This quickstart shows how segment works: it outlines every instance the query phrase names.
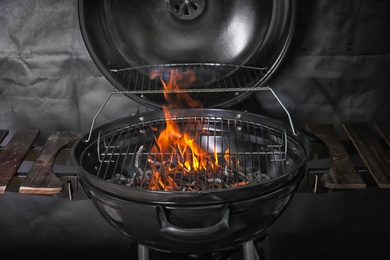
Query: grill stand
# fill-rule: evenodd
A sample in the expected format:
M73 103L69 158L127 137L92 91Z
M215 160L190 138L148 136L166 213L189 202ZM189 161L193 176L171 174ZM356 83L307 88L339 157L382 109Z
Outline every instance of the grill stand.
M138 245L138 260L149 260L149 249L147 247L140 245Z
M185 255L185 253L171 256L170 253L159 252L159 258L163 260L174 260L183 259L183 257L187 257L185 259L210 260L210 259L217 260L264 260L270 258L264 253L267 251L263 250L269 246L264 243L268 243L268 236L264 236L261 240L254 242L254 240L251 240L242 244L240 250L234 253L234 256L228 252L223 252L216 256L212 256L213 252L208 253L204 254L197 254ZM137 250L138 260L144 260L155 259L155 258L152 252L153 250L141 245L137 245Z
M247 242L242 245L243 247L243 252L244 260L260 260L260 259L259 255L258 255L254 245L253 240Z

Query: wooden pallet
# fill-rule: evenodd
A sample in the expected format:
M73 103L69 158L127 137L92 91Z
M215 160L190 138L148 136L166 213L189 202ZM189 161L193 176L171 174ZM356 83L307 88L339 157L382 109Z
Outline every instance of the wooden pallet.
M19 188L19 193L32 194L53 194L61 192L64 183L54 174L53 169L54 161L59 151L64 147L73 143L80 138L83 134L69 131L55 131L50 134L43 146L38 157L31 168L23 182ZM18 130L14 134L5 146L0 151L0 194L4 194L13 177L16 175L17 171L29 152L40 132L37 130ZM0 142L2 142L8 134L9 130L0 130Z
M322 176L322 181L325 187L335 189L363 189L367 186L357 171L334 128L331 124L309 124L304 127L305 132L316 137L324 143L328 149L329 153L331 157L332 165L328 172ZM366 124L362 123L344 123L343 127L349 137L374 180L379 188L390 188L390 160L383 147L379 142ZM390 146L390 125L384 124L375 124L376 129L387 144Z
M31 194L53 194L61 192L64 185L53 171L53 165L56 157L60 150L66 146L70 145L83 136L83 134L69 131L55 131L50 134L40 151L39 155L18 189L20 193ZM332 164L327 173L322 176L321 180L325 187L333 189L363 189L367 187L361 176L356 170L348 154L334 128L331 124L311 124L304 127L305 132L316 137L326 145L332 160ZM343 127L351 140L374 180L379 188L390 188L390 160L383 147L374 136L366 125L362 123L344 123ZM35 141L40 133L38 130L21 130L15 132L6 145L1 147L0 152L0 194L4 194L12 179L16 175L19 168L29 152L32 148ZM390 125L384 124L375 124L375 128L386 143L390 146ZM0 130L0 144L9 135L9 130Z

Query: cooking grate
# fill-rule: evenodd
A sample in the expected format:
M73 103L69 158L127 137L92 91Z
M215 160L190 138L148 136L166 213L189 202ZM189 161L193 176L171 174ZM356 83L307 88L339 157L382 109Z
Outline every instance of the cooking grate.
M230 64L208 63L182 63L178 64L167 64L151 65L119 69L111 69L111 74L114 78L114 88L118 90L111 92L107 97L93 119L87 141L89 141L97 118L108 102L112 95L117 94L121 94L130 95L135 94L143 99L148 95L159 94L184 93L200 94L210 92L222 94L228 92L234 92L234 96L238 96L241 93L246 92L245 94L256 91L270 91L287 115L293 134L296 135L295 128L289 112L277 95L264 79L269 72L267 68ZM179 88L164 88L164 83L170 80L172 70L177 70L177 74L183 75L187 72L192 72L195 80L188 84L186 83L188 79L184 79L178 84ZM160 104L164 103L164 95L158 95L154 98L160 98ZM155 74L159 76L151 76Z
M267 68L263 68L251 66L243 66L232 64L206 63L183 63L179 64L164 64L141 66L129 68L117 69L112 69L111 73L117 83L114 87L129 94L149 94L168 93L187 92L191 93L214 92L238 92L260 90L265 89L260 85L265 82L258 80L264 78L267 72ZM188 71L194 72L196 79L190 86L185 88L165 90L161 81L158 77L150 77L156 71L165 74L165 80L169 80L169 70L176 69L181 73Z
M293 161L287 155L289 149L295 150L295 146L287 147L289 137L285 132L259 123L240 119L240 114L236 114L236 118L227 118L211 116L174 116L169 119L173 121L184 131L194 138L194 142L200 145L204 153L196 154L189 150L184 152L176 150L169 153L156 152L152 149L156 144L156 137L167 125L165 118L158 118L151 120L145 120L141 117L138 122L107 133L103 131L99 132L96 142L96 151L91 149L87 152L89 157L97 158L92 174L103 180L117 184L155 190L209 190L231 188L246 185L261 183L286 174L289 170L289 166L294 165ZM204 162L205 168L189 171L177 166L189 158ZM218 167L211 167L217 161ZM158 176L154 175L156 167L158 172ZM92 161L88 160L88 165Z

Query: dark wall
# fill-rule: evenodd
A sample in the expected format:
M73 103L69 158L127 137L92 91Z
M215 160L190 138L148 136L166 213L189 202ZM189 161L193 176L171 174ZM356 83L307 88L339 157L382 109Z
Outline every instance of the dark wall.
M315 122L324 122L331 123L339 130L339 134L344 135L339 126L344 122L365 122L369 124L376 122L390 122L387 113L390 109L389 101L390 91L388 86L390 66L390 37L387 32L390 21L388 14L390 7L390 1L350 1L346 0L336 1L321 1L297 0L297 20L295 33L291 47L284 62L270 81L270 85L275 91L291 114L298 128L306 123ZM260 105L254 109L264 114L286 120L286 116L271 94L258 92L255 96L255 101Z
M271 79L269 83L291 114L297 128L308 122L331 122L338 127L343 121L385 122L389 121L386 111L390 111L390 104L387 100L390 95L388 84L390 65L389 59L390 47L390 37L388 33L390 2L385 0L370 1L366 0L316 1L298 0L296 28L291 47L283 63ZM78 23L77 1L35 1L31 2L0 0L0 21L1 26L0 39L0 91L2 98L0 105L0 128L13 130L29 128L42 130L42 137L54 130L70 129L84 132L88 131L93 117L113 88L97 69L85 47ZM273 96L268 92L259 92L241 104L246 109L286 121L286 116ZM98 124L136 112L138 108L135 102L123 96L114 96L98 118Z
M289 111L297 127L309 122L331 122L338 128L344 121L365 122L390 122L389 82L390 78L390 0L298 0L296 30L290 50L284 62L269 82ZM42 141L52 130L88 131L93 117L109 93L113 88L97 69L86 49L78 26L77 1L53 0L24 1L18 0L0 0L0 129L40 129ZM298 193L286 211L269 230L274 259L349 259L352 255L357 259L366 259L373 255L373 259L385 259L386 249L390 242L388 192L376 189L364 191L331 192L322 194ZM71 201L53 196L26 195L8 192L0 197L0 250L19 256L36 255L45 259L72 257L78 252L112 252L113 259L125 259L130 241L107 223L97 211L89 200ZM272 95L267 92L259 92L237 107L286 120L286 116ZM114 97L99 118L98 124L137 112L137 104L125 97Z

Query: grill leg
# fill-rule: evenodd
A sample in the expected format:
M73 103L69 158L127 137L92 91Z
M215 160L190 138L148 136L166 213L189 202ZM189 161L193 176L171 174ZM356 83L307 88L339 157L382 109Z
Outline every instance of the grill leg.
M257 249L256 251L253 241L252 240L248 242L242 244L243 246L243 252L244 260L260 260L260 258L257 253Z
M138 245L138 260L149 260L149 249L141 245Z

